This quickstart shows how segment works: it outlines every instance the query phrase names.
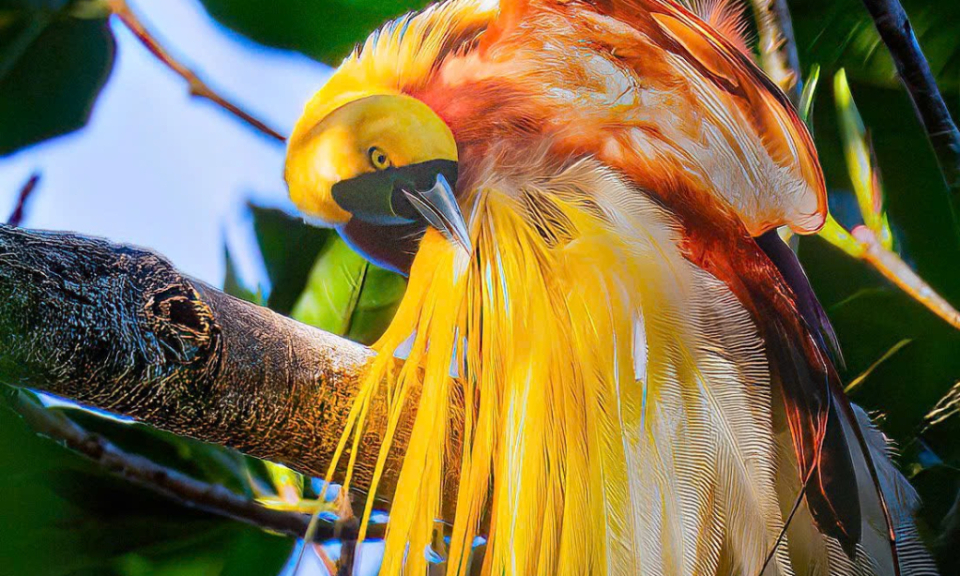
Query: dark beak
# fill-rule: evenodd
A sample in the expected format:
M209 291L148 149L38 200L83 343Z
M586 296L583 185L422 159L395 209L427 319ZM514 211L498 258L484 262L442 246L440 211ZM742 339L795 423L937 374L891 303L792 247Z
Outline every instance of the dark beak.
M457 165L454 161L436 160L408 166L394 168L366 174L335 184L332 189L333 198L341 208L351 213L354 219L375 226L403 226L419 222L432 226L469 253L473 252L466 224L457 202L451 182L457 182Z
M460 245L468 255L472 253L472 247L466 225L453 191L443 174L437 174L435 183L432 188L425 191L409 190L403 189L404 194L411 204L430 225L437 229L449 239Z

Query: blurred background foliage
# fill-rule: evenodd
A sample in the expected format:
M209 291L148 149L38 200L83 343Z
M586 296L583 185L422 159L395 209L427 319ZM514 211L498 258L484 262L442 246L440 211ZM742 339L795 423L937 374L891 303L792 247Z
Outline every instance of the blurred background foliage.
M129 451L262 502L311 503L318 497L310 482L265 463L222 449L5 388L0 403L0 574L228 575L292 573L293 540L176 504L112 476L51 439L35 434L14 410L26 404L71 419ZM828 183L832 215L848 231L876 217L888 223L893 250L949 302L960 306L960 233L936 159L861 0L790 0L803 72L819 65L821 81L809 117ZM960 333L868 266L817 236L799 239L796 249L837 331L844 356L841 372L855 401L882 417L882 427L901 449L901 463L924 497L923 531L936 551L944 574L960 574L960 422ZM108 0L0 0L0 157L84 127L110 74L116 50ZM313 229L277 207L249 204L250 222L269 282L246 286L227 248L224 287L230 293L363 343L373 342L388 323L403 294L405 279L360 260L332 231ZM426 4L421 0L201 0L209 14L232 32L262 44L298 52L333 66L382 21ZM929 0L902 1L955 119L960 117L960 3ZM863 212L854 192L861 175L848 154L853 137L870 150L869 170L877 185L875 213ZM842 102L833 79L844 69L855 107ZM864 132L850 133L851 119L859 118Z

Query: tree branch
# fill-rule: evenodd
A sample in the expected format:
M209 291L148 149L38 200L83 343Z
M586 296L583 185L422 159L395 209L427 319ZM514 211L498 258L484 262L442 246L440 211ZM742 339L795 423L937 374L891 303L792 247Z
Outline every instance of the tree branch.
M170 54L146 28L136 15L129 7L125 0L107 0L110 9L120 20L155 57L180 76L187 81L191 95L207 99L262 133L280 142L285 142L286 138L261 121L217 93L198 77L197 74L181 63Z
M862 0L873 18L880 36L888 48L899 74L911 97L917 114L924 126L935 152L944 178L950 190L955 217L960 223L960 132L953 120L942 97L928 63L920 47L906 13L898 0Z
M150 251L67 233L39 232L0 225L0 381L41 390L136 419L174 433L235 448L251 455L285 464L311 476L325 476L366 365L373 353L365 347L301 324L265 309L232 297L180 274L168 261ZM370 458L359 458L353 486L362 491L368 487L373 467L362 465L377 453L386 422L386 391L376 397L359 449ZM391 451L382 488L391 495L413 417L411 410Z
M761 59L762 67L776 84L781 88L795 106L799 105L802 88L800 63L789 10L786 0L751 0L758 28Z
M99 464L107 471L186 506L203 510L253 525L263 529L298 538L305 536L311 517L301 513L277 511L240 496L223 487L198 481L172 469L157 464L141 456L126 453L98 435L89 433L64 415L55 413L17 397L12 406L34 430L64 444ZM315 540L321 541L336 537L344 538L346 548L354 541L358 533L356 521L349 525L321 523L316 530ZM10 225L17 226L23 220L25 203L39 181L40 173L32 175L21 190L16 206L8 221ZM382 535L383 527L378 525L374 528Z

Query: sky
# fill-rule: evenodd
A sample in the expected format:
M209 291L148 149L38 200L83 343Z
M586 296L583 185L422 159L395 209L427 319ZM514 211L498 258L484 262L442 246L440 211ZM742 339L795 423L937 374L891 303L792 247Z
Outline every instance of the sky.
M0 215L9 213L23 184L35 170L43 176L29 203L25 227L75 231L154 249L167 257L183 272L218 286L223 282L223 242L228 239L244 279L254 286L267 284L244 206L247 198L293 211L282 179L283 145L263 136L204 99L190 98L184 81L157 61L123 26L113 23L118 45L116 65L85 129L47 141L0 160ZM211 87L284 134L289 132L307 100L324 82L330 68L297 53L262 47L221 27L208 16L198 0L157 1L131 0L130 4L162 42L182 62L195 70Z

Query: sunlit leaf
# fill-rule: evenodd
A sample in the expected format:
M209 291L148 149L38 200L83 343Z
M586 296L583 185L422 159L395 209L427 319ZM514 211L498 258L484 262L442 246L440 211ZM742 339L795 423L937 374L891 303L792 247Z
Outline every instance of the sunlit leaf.
M338 238L329 244L319 257L312 271L306 288L293 310L292 315L297 319L325 330L364 343L372 343L381 335L391 320L405 291L406 281L402 276L371 264L353 250L344 242Z
M902 89L885 89L857 83L851 78L851 88L864 123L869 129L877 164L883 173L886 212L897 241L897 250L912 268L946 299L956 304L960 301L960 245L950 205L949 193L941 175L934 155L908 97ZM829 92L821 91L817 98L829 98L814 109L817 148L831 194L831 209L835 212L836 190L852 190L836 112ZM829 294L835 286L850 294L857 282L842 276L825 279L824 285L815 285L818 294ZM838 220L852 226L841 214L837 214Z
M303 475L283 465L270 462L264 462L268 474L271 480L275 493L280 500L289 504L295 504L299 502L303 495L304 481Z
M798 109L801 119L809 125L811 119L814 100L819 83L820 75L820 65L814 64L811 68L808 77L806 78Z
M406 287L406 281L402 276L371 264L349 247L334 230L314 227L280 210L251 206L257 239L272 286L267 304L275 310L322 329L369 345L380 336L392 318Z
M834 76L834 97L841 130L840 134L844 147L847 166L863 222L879 239L882 246L888 250L893 247L893 238L883 204L882 188L878 171L875 164L868 135L852 95L845 71L841 70Z

